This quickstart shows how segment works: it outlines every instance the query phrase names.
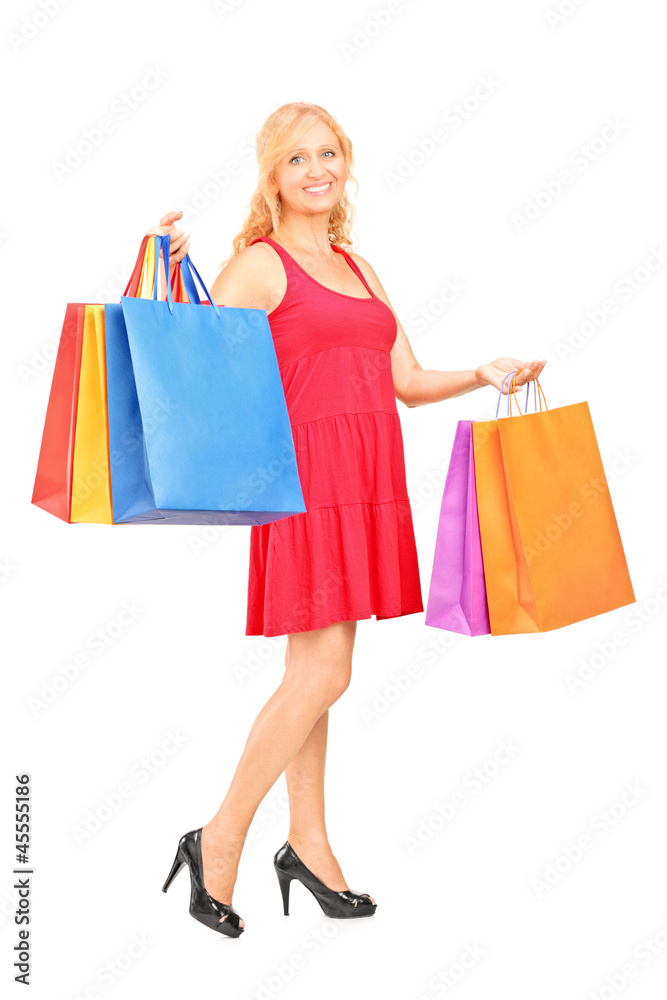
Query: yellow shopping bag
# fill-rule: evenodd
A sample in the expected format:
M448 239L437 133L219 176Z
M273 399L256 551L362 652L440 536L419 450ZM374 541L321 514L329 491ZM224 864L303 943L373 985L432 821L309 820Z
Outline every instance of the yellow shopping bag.
M111 486L109 457L104 326L104 305L86 305L79 309L79 321L83 324L81 360L73 462L71 508L70 518L72 522L112 523Z

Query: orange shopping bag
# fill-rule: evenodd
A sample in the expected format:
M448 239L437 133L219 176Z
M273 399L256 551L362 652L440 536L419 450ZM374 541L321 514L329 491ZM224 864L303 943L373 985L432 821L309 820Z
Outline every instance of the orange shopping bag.
M548 631L636 602L602 462L587 402L582 402L549 410L538 380L534 386L536 401L539 388L539 411L510 415L511 400L516 401L515 371L510 384L507 418L472 423L479 521L491 631L492 635Z

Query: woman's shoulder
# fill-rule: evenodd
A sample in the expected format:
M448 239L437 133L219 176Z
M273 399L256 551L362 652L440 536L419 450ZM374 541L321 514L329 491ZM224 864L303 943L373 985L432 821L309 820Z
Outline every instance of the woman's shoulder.
M344 252L349 257L360 267L368 269L372 271L372 268L369 262L357 252L353 252L346 247L337 245L337 249Z
M278 256L270 244L258 238L257 242L249 244L241 250L225 265L225 269L229 267L233 266L239 273L244 270L262 269L279 260Z
M366 280L376 293L381 286L377 274L367 259L355 252L346 251L348 255L355 263L358 266Z
M260 308L270 310L274 307L276 295L276 286L284 270L279 257L269 244L260 240L244 248L227 262L216 278L211 290L214 301L219 304L249 308Z

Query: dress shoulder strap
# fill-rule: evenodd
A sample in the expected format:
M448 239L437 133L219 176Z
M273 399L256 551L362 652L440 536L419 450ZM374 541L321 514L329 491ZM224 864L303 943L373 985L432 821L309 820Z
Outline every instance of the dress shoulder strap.
M262 241L267 243L277 251L282 259L284 264L287 266L292 263L292 259L285 249L276 242L267 236L260 236L252 240L248 245L253 245L255 242Z
M378 298L369 285L361 270L352 257L345 249L334 244L331 245L333 249L344 256L347 262L360 279L373 298Z

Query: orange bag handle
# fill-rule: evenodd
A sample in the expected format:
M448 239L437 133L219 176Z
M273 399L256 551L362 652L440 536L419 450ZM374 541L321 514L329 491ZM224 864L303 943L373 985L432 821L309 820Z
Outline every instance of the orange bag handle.
M144 279L146 287L146 295L151 295L155 277L155 269L156 265L155 252L155 240L151 239L147 245L140 273L136 295L137 299L143 297L144 293Z
M513 399L516 403L519 415L522 416L527 412L529 397L529 390L530 382L524 383L527 387L526 392L526 408L523 414L521 411L517 396L517 391L516 380L519 370L516 370L512 376L508 390L510 398L510 411ZM548 409L545 397L541 386L538 379L534 379L534 389L536 400L539 404L539 412L542 412L542 401L544 401L544 408ZM538 412L536 408L535 412Z

